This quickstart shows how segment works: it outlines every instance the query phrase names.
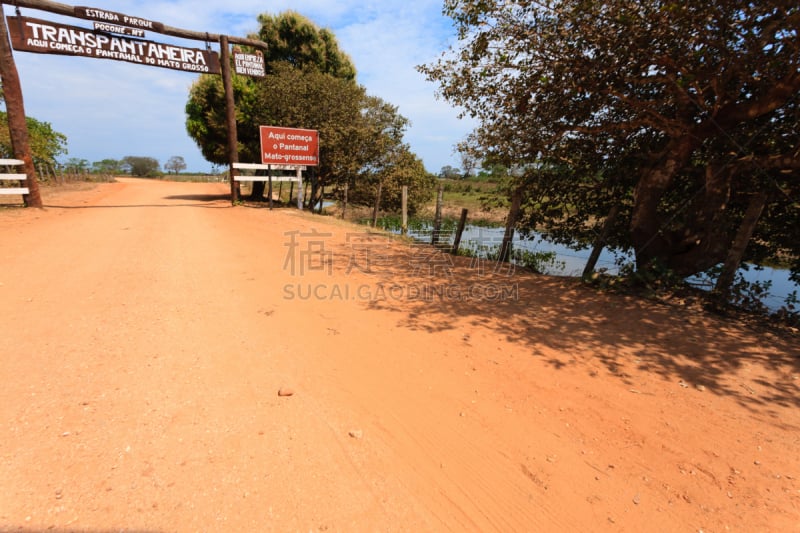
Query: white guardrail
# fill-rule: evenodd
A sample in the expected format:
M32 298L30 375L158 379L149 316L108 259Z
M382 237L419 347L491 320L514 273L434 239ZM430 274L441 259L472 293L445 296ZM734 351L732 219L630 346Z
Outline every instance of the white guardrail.
M0 187L0 195L25 195L29 194L29 189L26 187ZM0 185L4 181L21 181L23 182L27 180L27 175L23 173L0 173ZM13 159L0 159L0 167L7 167L20 166L24 164L23 160Z

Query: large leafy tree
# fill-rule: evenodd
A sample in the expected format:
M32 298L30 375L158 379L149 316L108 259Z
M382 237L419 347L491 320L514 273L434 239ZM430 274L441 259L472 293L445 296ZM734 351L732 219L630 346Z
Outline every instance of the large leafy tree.
M381 193L380 203L384 209L401 209L402 186L407 186L409 191L408 208L412 213L431 200L435 185L435 177L427 172L421 160L413 153L403 139L404 133L409 123L407 119L398 113L398 108L376 97L368 97L361 112L358 133L359 140L358 149L349 151L357 160L358 172L347 181L351 191L350 200L356 204L374 206L379 184Z
M683 275L692 275L737 255L736 240L753 235L745 258L794 257L796 269L800 270L800 208L799 108L800 76L800 6L784 0L683 2L658 0L588 2L583 0L507 1L447 0L444 11L454 19L460 32L460 43L432 65L419 67L431 79L439 83L442 96L481 121L468 146L489 159L517 170L518 185L527 195L527 222L552 228L567 242L576 242L600 231L604 219L609 219L609 243L634 249L640 269L659 263Z
M394 107L378 98L367 95L365 89L355 82L355 69L349 57L340 50L333 34L294 12L286 12L277 16L259 15L261 29L256 37L270 44L265 56L267 76L263 78L233 77L233 86L237 109L237 129L240 159L247 161L260 161L258 125L270 125L314 129L320 132L320 166L312 170L313 192L308 202L312 204L319 199L323 186L342 187L346 183L354 186L369 182L376 173L390 167L397 169L403 161L415 167L418 163L411 158L395 158L391 164L387 155L403 146L402 137L408 122ZM213 163L225 164L227 136L224 113L225 105L222 84L218 76L201 76L192 87L187 105L187 129L200 147L205 157ZM252 199L260 199L263 194L263 182L254 182Z

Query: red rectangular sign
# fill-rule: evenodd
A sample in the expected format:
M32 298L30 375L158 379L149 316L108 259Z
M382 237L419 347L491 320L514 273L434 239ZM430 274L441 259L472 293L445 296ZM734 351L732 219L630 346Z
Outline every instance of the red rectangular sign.
M319 162L319 144L318 131L314 130L267 126L260 126L260 132L262 164L318 166Z

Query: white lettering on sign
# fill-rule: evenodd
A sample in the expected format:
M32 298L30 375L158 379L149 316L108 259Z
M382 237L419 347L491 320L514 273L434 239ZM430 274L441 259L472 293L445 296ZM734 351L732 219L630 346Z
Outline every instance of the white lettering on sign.
M154 30L153 22L148 20L132 17L124 16L122 22L128 26L146 29Z
M87 18L102 20L105 20L113 22L120 22L120 18L116 13L103 11L98 9L86 9L85 12Z
M302 141L308 143L313 142L313 137L309 135L303 135L282 133L278 133L270 131L268 134L268 139L283 140L289 140ZM307 147L302 148L307 150Z
M234 52L234 65L236 74L261 77L265 76L265 67L263 55L257 54L247 54L239 52Z
M73 7L74 16L87 19L103 21L140 29L145 29L163 33L164 27L162 23L148 20L138 17L129 16L124 14L94 8L82 7Z
M94 22L93 25L95 30L113 33L117 33L137 37L145 37L145 31L124 26L98 22Z
M265 152L262 157L266 161L281 161L287 163L314 163L318 160L316 155L281 154Z

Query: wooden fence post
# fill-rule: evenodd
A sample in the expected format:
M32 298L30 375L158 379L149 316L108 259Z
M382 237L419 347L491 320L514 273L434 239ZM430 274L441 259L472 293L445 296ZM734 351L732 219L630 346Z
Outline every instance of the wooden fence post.
M302 171L299 166L296 171L296 176L298 180L297 203L298 210L303 211L303 204L304 188L302 178Z
M402 215L402 219L401 234L405 236L408 231L408 186L404 185L402 188L402 197L401 201Z
M440 184L438 189L436 207L432 233L431 240L431 245L437 246L439 234L441 230L442 215L443 193L443 186L444 185Z

